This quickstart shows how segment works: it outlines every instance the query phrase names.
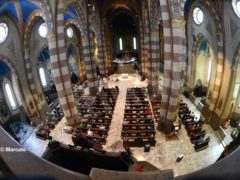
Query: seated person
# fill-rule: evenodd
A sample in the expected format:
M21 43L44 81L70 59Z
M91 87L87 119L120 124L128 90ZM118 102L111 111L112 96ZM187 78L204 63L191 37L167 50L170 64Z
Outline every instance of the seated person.
M124 118L123 125L126 124L128 124L130 122L128 121L125 119Z
M88 128L87 134L90 136L94 135L93 134L93 132L89 129Z
M198 138L203 138L205 136L206 132L207 131L203 130L202 131L195 133L191 133L189 134L191 142L192 141L194 141L200 139Z
M150 108L149 110L148 108L147 113L151 113L152 112Z
M123 141L128 141L128 139L127 135L124 135L123 137Z
M97 115L99 117L105 117L105 114L107 113L102 112L98 112Z
M140 147L143 142L143 140L139 137L137 137L134 141L136 144L136 146Z
M118 94L119 92L119 87L116 85L115 87L117 91Z
M206 144L207 145L210 140L210 137L208 137L204 139L204 138L200 138L200 139L196 140L196 144L195 145ZM207 144L206 143L207 143Z
M80 146L84 149L87 148L85 149L89 149L93 147L93 144L86 138L80 133L76 134L78 135L72 137L72 142L73 140L74 145L79 146Z
M108 82L107 78L104 77L103 80L103 85L107 85Z
M101 124L99 128L101 130L105 130L107 128Z
M76 84L79 79L75 72L72 72L71 77L71 82L72 84Z
M202 138L200 138L196 140L196 143L199 144L203 142L205 140Z
M84 128L85 125L82 123L80 123L79 127L82 128Z
M195 122L199 122L199 120L196 116L193 121Z

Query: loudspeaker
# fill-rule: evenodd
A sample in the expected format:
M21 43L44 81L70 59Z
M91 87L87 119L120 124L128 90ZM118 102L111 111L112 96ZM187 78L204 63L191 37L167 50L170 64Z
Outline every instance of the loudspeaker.
M149 144L145 144L144 147L144 152L150 152L150 149L151 145Z

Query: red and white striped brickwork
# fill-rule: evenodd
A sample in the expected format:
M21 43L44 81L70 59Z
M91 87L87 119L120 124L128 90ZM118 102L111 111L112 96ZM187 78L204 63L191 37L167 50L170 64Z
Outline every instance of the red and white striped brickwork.
M163 32L164 38L163 36L164 42L164 72L163 76L164 76L163 80L162 95L161 109L160 112L160 122L158 128L161 128L159 129L164 130L166 122L167 113L170 93L171 84L172 74L171 69L172 71L172 39L170 21L170 17L168 4L167 0L162 0L160 3L162 20L163 28Z
M154 94L158 92L158 84L159 66L160 61L159 56L160 56L159 51L159 32L157 30L153 30L151 33L150 41L151 55L151 70L149 71L150 77L151 92Z
M175 17L170 18L170 14L171 4L173 5L175 3L170 3L165 0L161 0L160 2L162 17L163 28L164 34L164 79L162 97L162 102L161 107L159 129L164 130L167 134L171 132L172 124L176 119L179 100L182 83L183 68L184 68L186 54L185 31L185 22L183 16Z
M96 31L97 31L96 37L97 35L97 40L98 54L99 66L100 72L104 77L106 74L105 64L104 53L104 48L102 39L102 35L101 31L102 32L100 28L100 26L95 26L97 27Z
M90 95L94 95L98 92L97 87L97 80L96 75L97 74L93 73L93 69L96 73L96 70L94 69L95 65L93 61L95 60L93 58L92 60L91 51L91 47L93 47L93 43L91 46L90 41L89 34L86 32L82 32L82 38L83 52L85 64L86 76L87 76L88 84Z
M31 93L33 97L34 103L38 111L41 107L40 105L36 87L33 77L33 71L32 73L33 68L30 59L30 37L31 31L35 23L35 19L41 17L44 19L45 19L44 14L43 16L43 11L37 11L36 13L32 14L30 18L28 20L25 26L24 35L24 63L27 76L28 85Z
M145 60L146 58L145 65L145 72L146 76L148 79L149 82L151 78L151 77L149 72L151 63L150 60L151 62L150 47L150 31L149 27L150 29L149 18L148 9L147 5L146 5L143 10L145 11L143 11L144 27L145 27L144 34L145 52Z
M73 96L73 93L71 85L69 70L67 60L65 44L64 21L64 10L65 0L59 0L57 4L56 28L56 30L55 34L53 29L49 29L48 38L49 43L49 47L51 66L51 70L54 80L56 86L57 92L61 107L64 113L65 118L68 125L72 125L76 123L77 123L77 112Z
M101 38L102 44L102 51L103 55L104 67L105 76L109 75L108 74L108 66L107 53L106 42L105 37L105 33L103 25L101 25L101 36L102 40Z

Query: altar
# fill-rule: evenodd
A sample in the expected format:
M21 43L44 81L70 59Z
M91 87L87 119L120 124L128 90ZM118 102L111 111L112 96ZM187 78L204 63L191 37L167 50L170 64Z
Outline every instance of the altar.
M136 64L136 58L134 57L130 57L132 58L126 58L128 59L122 58L123 59L118 58L114 59L113 62L116 68L116 72L115 73L119 74L126 73L131 74L135 73L134 64L135 62Z

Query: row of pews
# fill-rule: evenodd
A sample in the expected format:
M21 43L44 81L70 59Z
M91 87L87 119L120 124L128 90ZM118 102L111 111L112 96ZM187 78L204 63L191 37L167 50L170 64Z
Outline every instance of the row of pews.
M37 128L35 132L36 136L37 137L43 140L45 140L49 138L49 133L50 135L51 130L53 130L57 124L63 117L63 112L59 104L57 107L55 107L51 113L46 112L46 117L45 121L42 121L41 123Z
M190 111L186 103L185 103L181 101L178 113L178 115L183 124L184 124L191 142L194 144L194 147L197 152L207 148L210 140L210 137L206 137L205 139L206 131L203 127L203 123L202 121L197 119L194 115L193 112Z
M124 146L127 147L142 147L146 145L151 146L155 146L156 141L155 138L155 127L154 120L148 98L147 97L146 89L144 88L127 88L127 93L125 109L123 125L121 135L123 142Z
M118 87L113 88L103 88L102 90L95 98L83 96L80 99L77 104L77 107L80 113L81 121L79 126L74 129L72 136L73 142L76 142L78 138L83 138L87 139L90 143L103 145L106 143L106 139L111 124L113 112L114 112L115 105L119 91Z
M154 115L155 120L159 120L160 118L160 110L162 95L161 93L157 93L157 94L150 96L150 101L152 106L152 110Z

